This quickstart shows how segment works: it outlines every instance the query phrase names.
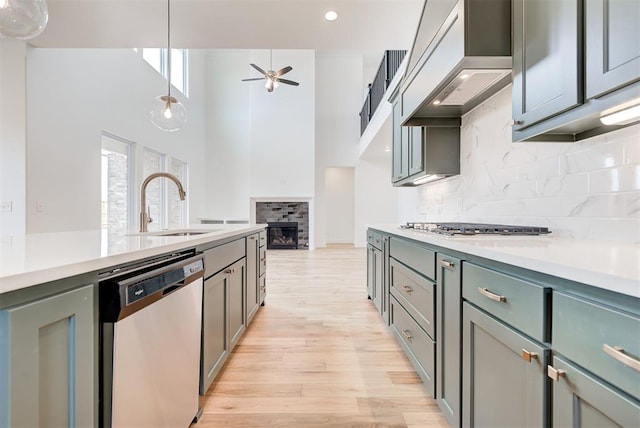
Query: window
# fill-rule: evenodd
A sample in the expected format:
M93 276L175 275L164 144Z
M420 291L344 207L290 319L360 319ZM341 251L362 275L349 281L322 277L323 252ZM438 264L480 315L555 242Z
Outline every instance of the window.
M188 203L179 199L177 187L174 183L166 179L153 179L147 187L146 196L148 209L153 222L149 224L148 230L156 230L184 227L188 224ZM188 164L180 160L154 150L145 147L143 151L143 176L147 177L156 172L168 172L174 175L179 179L186 191L188 184Z
M132 206L132 166L132 143L111 134L103 133L102 138L101 167L101 229L115 229L128 230L133 223Z
M175 88L188 97L188 49L171 49L171 83ZM159 73L166 78L168 78L167 59L167 49L155 48L144 48L142 51L142 58L148 63Z

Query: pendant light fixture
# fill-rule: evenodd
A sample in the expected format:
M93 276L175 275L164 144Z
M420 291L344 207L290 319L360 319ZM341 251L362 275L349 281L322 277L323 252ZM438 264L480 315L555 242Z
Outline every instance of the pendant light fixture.
M0 37L8 37L26 40L36 37L45 29L48 19L48 9L46 0L0 0Z
M172 66L171 59L170 12L170 0L167 0L167 54L166 56L168 91L167 95L157 96L153 102L151 112L151 117L152 123L162 130L169 131L176 131L183 127L186 122L186 110L183 104L176 98L171 95L171 70Z

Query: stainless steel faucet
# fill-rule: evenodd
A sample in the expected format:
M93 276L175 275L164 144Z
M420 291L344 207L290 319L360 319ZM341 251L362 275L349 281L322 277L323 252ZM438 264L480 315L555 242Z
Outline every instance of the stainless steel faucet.
M186 196L183 186L179 179L173 174L162 172L150 174L143 182L141 188L141 196L140 205L141 209L140 216L140 232L148 232L148 223L152 222L148 208L146 205L146 187L148 186L149 182L158 177L164 177L172 180L177 186L180 200L185 200Z

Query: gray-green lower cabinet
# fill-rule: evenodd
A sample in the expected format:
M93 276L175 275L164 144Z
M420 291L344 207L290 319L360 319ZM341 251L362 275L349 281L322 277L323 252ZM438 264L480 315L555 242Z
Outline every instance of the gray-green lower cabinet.
M446 254L438 253L437 258L436 311L436 401L451 427L459 427L461 410L461 338L460 334L461 322L461 260Z
M96 322L94 314L94 285L89 285L27 304L0 311L0 427L93 427L97 421L95 387L95 340Z
M235 346L246 329L245 282L245 278L246 260L243 258L232 265L224 271L230 276L229 287L229 304L228 319L230 343L232 349Z
M462 425L466 427L549 427L549 416L546 404L548 397L548 384L546 372L549 350L531 340L465 301L463 305L463 364Z
M260 268L258 263L260 250L259 242L260 244L259 234L257 233L246 237L246 270L247 274L246 279L246 297L247 319L247 323L254 317L260 305Z
M227 302L229 291L230 276L222 270L204 281L203 300L203 316L201 378L200 393L204 395L220 370L230 351L229 341L227 331Z
M640 426L640 405L638 401L617 391L559 356L554 356L553 365L548 368L549 376L553 378L553 426L557 428L572 427L596 427L600 428L611 427L635 427Z

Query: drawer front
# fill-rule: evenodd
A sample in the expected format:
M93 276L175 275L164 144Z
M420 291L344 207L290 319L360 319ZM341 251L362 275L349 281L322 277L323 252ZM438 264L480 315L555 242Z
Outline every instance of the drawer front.
M259 246L261 247L265 246L266 242L266 230L265 232L264 230L259 232Z
M550 289L504 274L469 263L463 261L463 298L469 301L531 337L541 342L549 340L545 328L545 305Z
M370 230L368 230L367 236L369 244L377 248L378 249L382 250L383 242L383 238L382 234L376 231Z
M640 318L573 296L560 293L553 293L553 324L552 341L554 351L561 354L631 395L640 399Z
M390 256L401 262L414 270L431 279L435 279L435 271L436 253L422 246L414 244L408 241L392 237L390 240Z
M413 317L422 328L428 333L431 338L436 339L435 334L434 310L435 302L435 284L396 261L391 259L390 266L391 292L397 299Z
M246 243L245 238L242 238L223 245L206 250L204 253L205 279L225 268L241 258L246 256Z
M258 260L259 268L259 275L262 276L266 271L266 247L260 247L259 252L259 262Z
M390 302L390 322L392 329L400 341L408 356L412 362L425 383L427 389L435 398L435 344L408 313L404 309L392 295Z

